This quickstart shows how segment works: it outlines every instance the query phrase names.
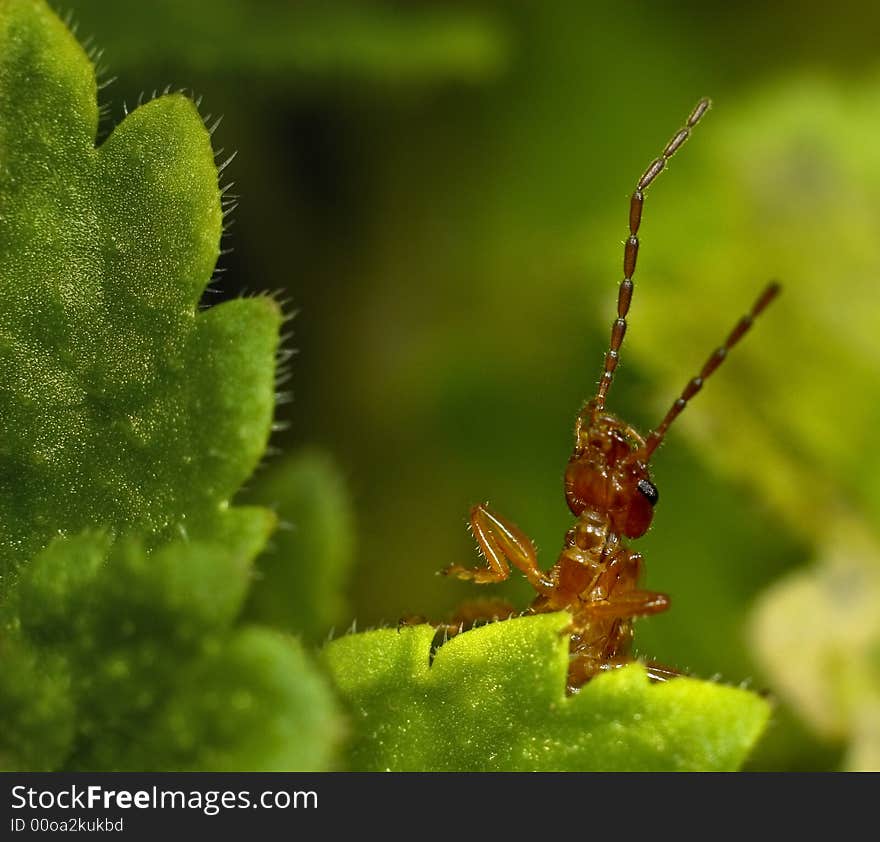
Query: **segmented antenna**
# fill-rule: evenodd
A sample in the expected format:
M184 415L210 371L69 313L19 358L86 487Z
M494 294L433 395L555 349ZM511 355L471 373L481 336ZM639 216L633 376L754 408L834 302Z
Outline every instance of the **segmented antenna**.
M629 212L629 227L630 235L625 244L624 257L624 277L619 287L617 311L618 315L612 326L610 345L605 357L604 368L593 404L596 411L604 409L605 401L619 358L619 353L627 328L626 317L629 311L634 287L632 278L635 270L639 246L638 232L640 226L645 192L665 167L669 160L688 138L692 130L711 106L711 99L703 98L696 105L682 128L678 130L666 145L661 155L652 162L641 177L631 198Z
M723 344L711 354L698 375L690 380L679 397L673 404L658 427L647 436L644 451L646 462L662 441L669 427L695 395L699 392L707 378L711 376L726 358L729 352L751 328L755 320L761 313L777 296L781 289L780 283L772 282L764 290L755 302L750 312L739 320Z

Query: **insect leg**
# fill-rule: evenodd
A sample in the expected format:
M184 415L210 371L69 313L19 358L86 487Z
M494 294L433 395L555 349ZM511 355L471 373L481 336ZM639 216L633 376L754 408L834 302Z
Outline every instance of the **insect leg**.
M498 598L480 599L469 600L461 604L457 609L451 620L452 624L466 628L472 628L473 626L489 622L507 619L519 613L515 607L506 600Z
M667 681L685 674L677 670L654 661L643 662L649 678L656 683Z
M521 571L536 590L543 594L552 588L552 582L538 566L536 552L533 543L518 527L489 510L487 506L480 504L471 509L470 525L479 547L487 562L487 568L471 569L458 565L451 565L443 570L444 575L451 575L478 583L496 583L506 580L509 576L511 563Z
M584 610L597 617L624 618L655 614L667 610L671 602L667 595L660 593L637 590L633 590L619 594L615 593L610 599L592 601L584 604Z

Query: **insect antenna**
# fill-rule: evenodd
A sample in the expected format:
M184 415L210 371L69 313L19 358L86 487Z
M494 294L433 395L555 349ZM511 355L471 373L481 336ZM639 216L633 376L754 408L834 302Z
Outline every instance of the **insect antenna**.
M669 160L688 138L692 130L711 106L711 101L704 97L697 104L689 116L684 126L677 131L666 145L661 155L651 163L640 178L630 200L629 215L629 236L625 244L623 267L624 277L619 287L617 310L617 317L612 327L609 349L605 354L604 368L593 404L595 411L602 411L619 359L619 350L622 344L627 326L626 318L629 310L634 287L632 278L635 271L639 244L638 233L640 226L645 192L665 167Z
M739 320L723 344L711 354L698 375L690 380L664 417L660 425L649 434L645 441L644 455L647 462L662 441L669 427L690 401L700 390L705 382L717 369L726 358L729 352L751 328L755 320L761 313L777 296L782 288L777 282L771 282L759 296L748 313Z

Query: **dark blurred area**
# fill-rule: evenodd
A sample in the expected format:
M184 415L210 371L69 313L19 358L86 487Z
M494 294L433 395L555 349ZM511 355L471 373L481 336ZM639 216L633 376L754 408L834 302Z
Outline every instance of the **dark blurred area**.
M837 369L832 348L825 352L823 310L806 308L808 251L798 245L798 216L772 212L773 243L789 251L762 251L749 226L760 220L742 189L740 149L776 149L774 117L807 81L845 100L853 89L880 103L874 8L867 3L732 4L620 2L300 2L225 0L131 4L84 0L68 3L82 38L93 35L113 82L100 95L110 107L107 131L144 95L169 85L194 90L204 115L223 115L213 143L238 155L222 175L239 198L208 304L252 290L283 290L292 313L292 402L278 408L289 428L272 439L283 454L308 445L330 453L346 480L355 515L356 568L349 592L351 614L363 627L415 613L441 618L475 588L433 575L450 562L478 563L465 522L470 505L485 499L534 538L545 567L553 564L570 521L561 486L577 410L595 388L614 312L629 194L641 173L701 96L711 95L716 106L647 195L630 329L608 407L647 431L771 275L787 280L785 299L682 419L655 461L661 499L653 529L641 542L651 587L672 594L673 609L636 627L639 651L692 673L774 691L777 683L749 629L755 601L772 583L822 562L824 547L809 516L773 477L800 471L868 531L874 531L871 503L847 492L852 479L824 449L838 428L834 420L810 422L816 404L799 409L784 372L806 356L783 348L789 329L812 344L811 364ZM849 725L817 729L793 695L754 761L755 768L837 768L857 734ZM841 143L828 156L862 155L865 168L880 167L878 156L846 141L850 125L828 119L821 129ZM845 242L835 256L840 280L869 273L874 257ZM870 190L846 209L876 231L880 215ZM757 424L757 434L725 433L733 404ZM866 334L878 326L876 292L860 303ZM772 208L792 193L792 185L764 177ZM501 591L525 607L530 589L514 577ZM869 127L875 118L867 106L840 113ZM785 467L761 458L785 442ZM878 346L854 349L874 366ZM814 224L828 206L808 204Z

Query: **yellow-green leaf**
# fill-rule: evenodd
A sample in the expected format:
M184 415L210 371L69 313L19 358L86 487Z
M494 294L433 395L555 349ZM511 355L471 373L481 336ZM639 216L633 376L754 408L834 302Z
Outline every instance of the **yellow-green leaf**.
M97 524L120 530L139 530L164 539L193 533L222 516L228 501L259 460L268 438L274 404L274 358L281 315L270 298L233 301L198 315L196 306L218 258L222 217L218 172L208 133L192 102L180 95L162 96L131 113L98 149L94 145L98 114L94 68L77 42L42 0L0 0L0 594L8 587L18 566L39 551L54 534L73 534Z
M430 626L380 630L343 637L326 646L323 657L349 710L354 734L349 747L349 761L355 770L732 770L739 767L765 727L770 713L769 702L748 691L684 677L653 685L639 663L598 676L574 696L565 696L565 677L568 663L567 614L558 613L498 622L455 636L438 650L432 664L428 661L435 630Z

